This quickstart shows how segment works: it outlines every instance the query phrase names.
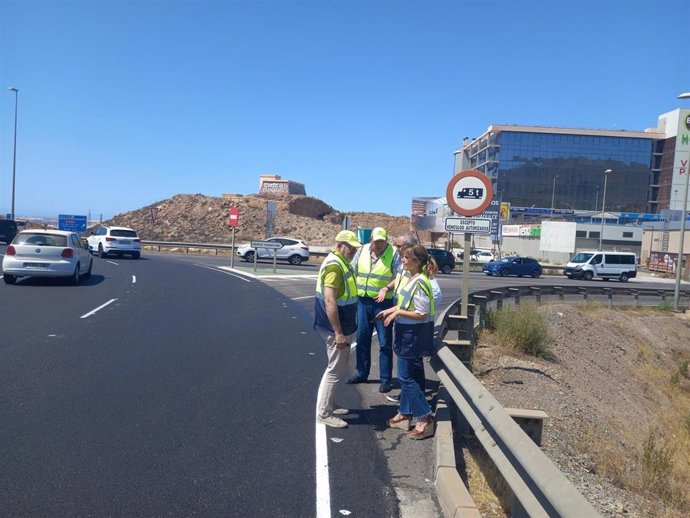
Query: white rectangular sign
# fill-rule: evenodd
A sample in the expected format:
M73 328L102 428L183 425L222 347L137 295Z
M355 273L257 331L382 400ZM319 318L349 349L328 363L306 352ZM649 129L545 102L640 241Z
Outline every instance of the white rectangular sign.
M283 246L281 243L274 241L251 241L250 243L252 248L275 249L279 249Z
M445 230L448 232L475 233L482 233L489 234L491 231L491 219L472 218L450 217L445 219Z

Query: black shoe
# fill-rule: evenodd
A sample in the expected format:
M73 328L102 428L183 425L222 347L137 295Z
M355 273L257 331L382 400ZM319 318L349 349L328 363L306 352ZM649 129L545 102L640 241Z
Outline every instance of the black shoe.
M349 384L353 384L366 383L367 379L358 375L355 375L347 380L346 383Z
M395 403L399 403L400 401L400 396L399 394L395 395L387 394L386 397L387 400L392 402Z
M389 381L387 381L380 384L379 391L381 393L386 393L390 392L393 388L393 384Z

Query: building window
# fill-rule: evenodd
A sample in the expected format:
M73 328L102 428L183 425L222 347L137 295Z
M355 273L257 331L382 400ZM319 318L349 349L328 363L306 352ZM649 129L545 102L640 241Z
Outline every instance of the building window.
M632 238L633 236L633 232L623 232L623 237L626 238Z
M587 232L583 230L579 230L577 231L576 232L576 238L586 238L587 236Z
M598 231L590 231L589 234L589 238L594 238L598 239L600 236L600 232Z

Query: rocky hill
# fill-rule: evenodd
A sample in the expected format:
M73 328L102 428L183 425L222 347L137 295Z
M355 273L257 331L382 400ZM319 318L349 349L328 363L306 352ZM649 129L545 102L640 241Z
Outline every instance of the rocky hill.
M331 245L334 237L340 229L344 216L349 216L352 229L382 226L393 236L409 230L409 217L394 217L382 213L340 212L324 202L313 197L296 195L227 195L220 197L180 194L137 210L120 214L103 223L108 225L127 226L137 230L143 240L153 240L214 243L230 243L232 234L227 222L229 208L238 207L240 216L236 236L238 242L265 238L265 227L268 201L276 203L275 230L272 234L299 238L311 245ZM154 226L151 210L155 208L157 213Z

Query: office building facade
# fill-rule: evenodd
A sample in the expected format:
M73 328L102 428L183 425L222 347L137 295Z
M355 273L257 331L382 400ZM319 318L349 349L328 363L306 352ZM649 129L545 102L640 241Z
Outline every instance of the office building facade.
M657 213L665 209L678 210L682 209L682 182L687 169L690 127L690 110L675 110L659 117L658 128L641 131L617 131L507 125L492 125L481 137L471 140L465 139L461 148L455 152L455 173L468 169L480 170L492 179L495 196L518 207L533 207L601 211L605 170L612 170L606 181L606 211L624 212Z

